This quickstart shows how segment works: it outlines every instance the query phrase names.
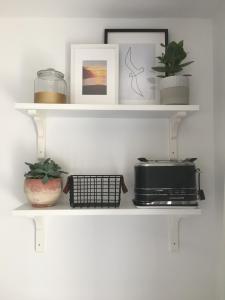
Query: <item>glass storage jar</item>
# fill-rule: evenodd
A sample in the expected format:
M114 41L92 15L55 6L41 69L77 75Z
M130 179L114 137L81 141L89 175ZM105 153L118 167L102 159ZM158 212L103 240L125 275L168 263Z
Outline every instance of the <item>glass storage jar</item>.
M45 70L41 70L37 72L37 78L35 79L34 88L34 102L37 103L66 103L66 99L67 87L66 83L64 79L64 74L51 68Z

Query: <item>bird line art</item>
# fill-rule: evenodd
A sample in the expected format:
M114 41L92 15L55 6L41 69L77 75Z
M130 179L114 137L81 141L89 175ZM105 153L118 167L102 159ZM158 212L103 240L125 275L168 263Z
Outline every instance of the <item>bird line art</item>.
M125 56L125 64L126 66L129 70L130 71L129 76L131 79L131 89L137 94L142 97L144 97L144 96L139 86L138 80L138 76L144 72L144 67L137 68L133 62L132 59L132 50L130 46Z

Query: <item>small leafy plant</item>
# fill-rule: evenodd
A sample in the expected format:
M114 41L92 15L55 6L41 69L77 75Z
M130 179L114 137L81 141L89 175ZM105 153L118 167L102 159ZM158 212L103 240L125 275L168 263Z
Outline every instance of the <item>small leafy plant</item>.
M48 182L50 179L57 178L61 178L62 173L63 174L67 174L66 172L62 171L60 166L55 163L52 159L48 158L46 159L41 161L33 164L25 162L25 164L29 166L30 170L30 171L24 174L25 178L34 179L42 179L42 181L44 184Z
M185 51L183 47L183 41L181 41L177 43L173 41L166 46L163 44L160 45L165 48L165 55L163 52L162 55L157 57L161 66L152 67L153 70L162 73L164 73L164 75L158 75L158 77L164 78L166 77L173 76L182 71L184 67L185 67L194 62L195 61L191 61L183 63L182 63L185 58L187 57L187 53ZM190 76L189 74L185 74L184 76Z

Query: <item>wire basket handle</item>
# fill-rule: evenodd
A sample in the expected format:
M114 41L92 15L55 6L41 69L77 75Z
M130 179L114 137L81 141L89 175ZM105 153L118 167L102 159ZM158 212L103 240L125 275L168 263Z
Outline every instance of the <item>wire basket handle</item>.
M127 185L126 187L125 181L123 176L121 174L121 184L122 190L124 194L128 192Z
M67 177L67 181L65 187L63 188L63 192L66 194L69 192L71 183L71 175Z

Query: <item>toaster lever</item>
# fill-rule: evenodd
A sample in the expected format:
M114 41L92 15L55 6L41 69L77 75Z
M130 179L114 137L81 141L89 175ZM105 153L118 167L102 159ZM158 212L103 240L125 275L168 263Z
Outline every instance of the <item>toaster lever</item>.
M205 200L205 196L204 192L201 188L200 177L200 169L196 169L196 171L198 175L198 194L199 200Z
M193 162L197 160L197 158L187 158L183 161Z
M198 191L199 195L199 199L201 200L205 200L205 195L203 190L201 189Z
M149 160L145 158L141 157L142 158L138 158L139 161L144 162L148 162Z

